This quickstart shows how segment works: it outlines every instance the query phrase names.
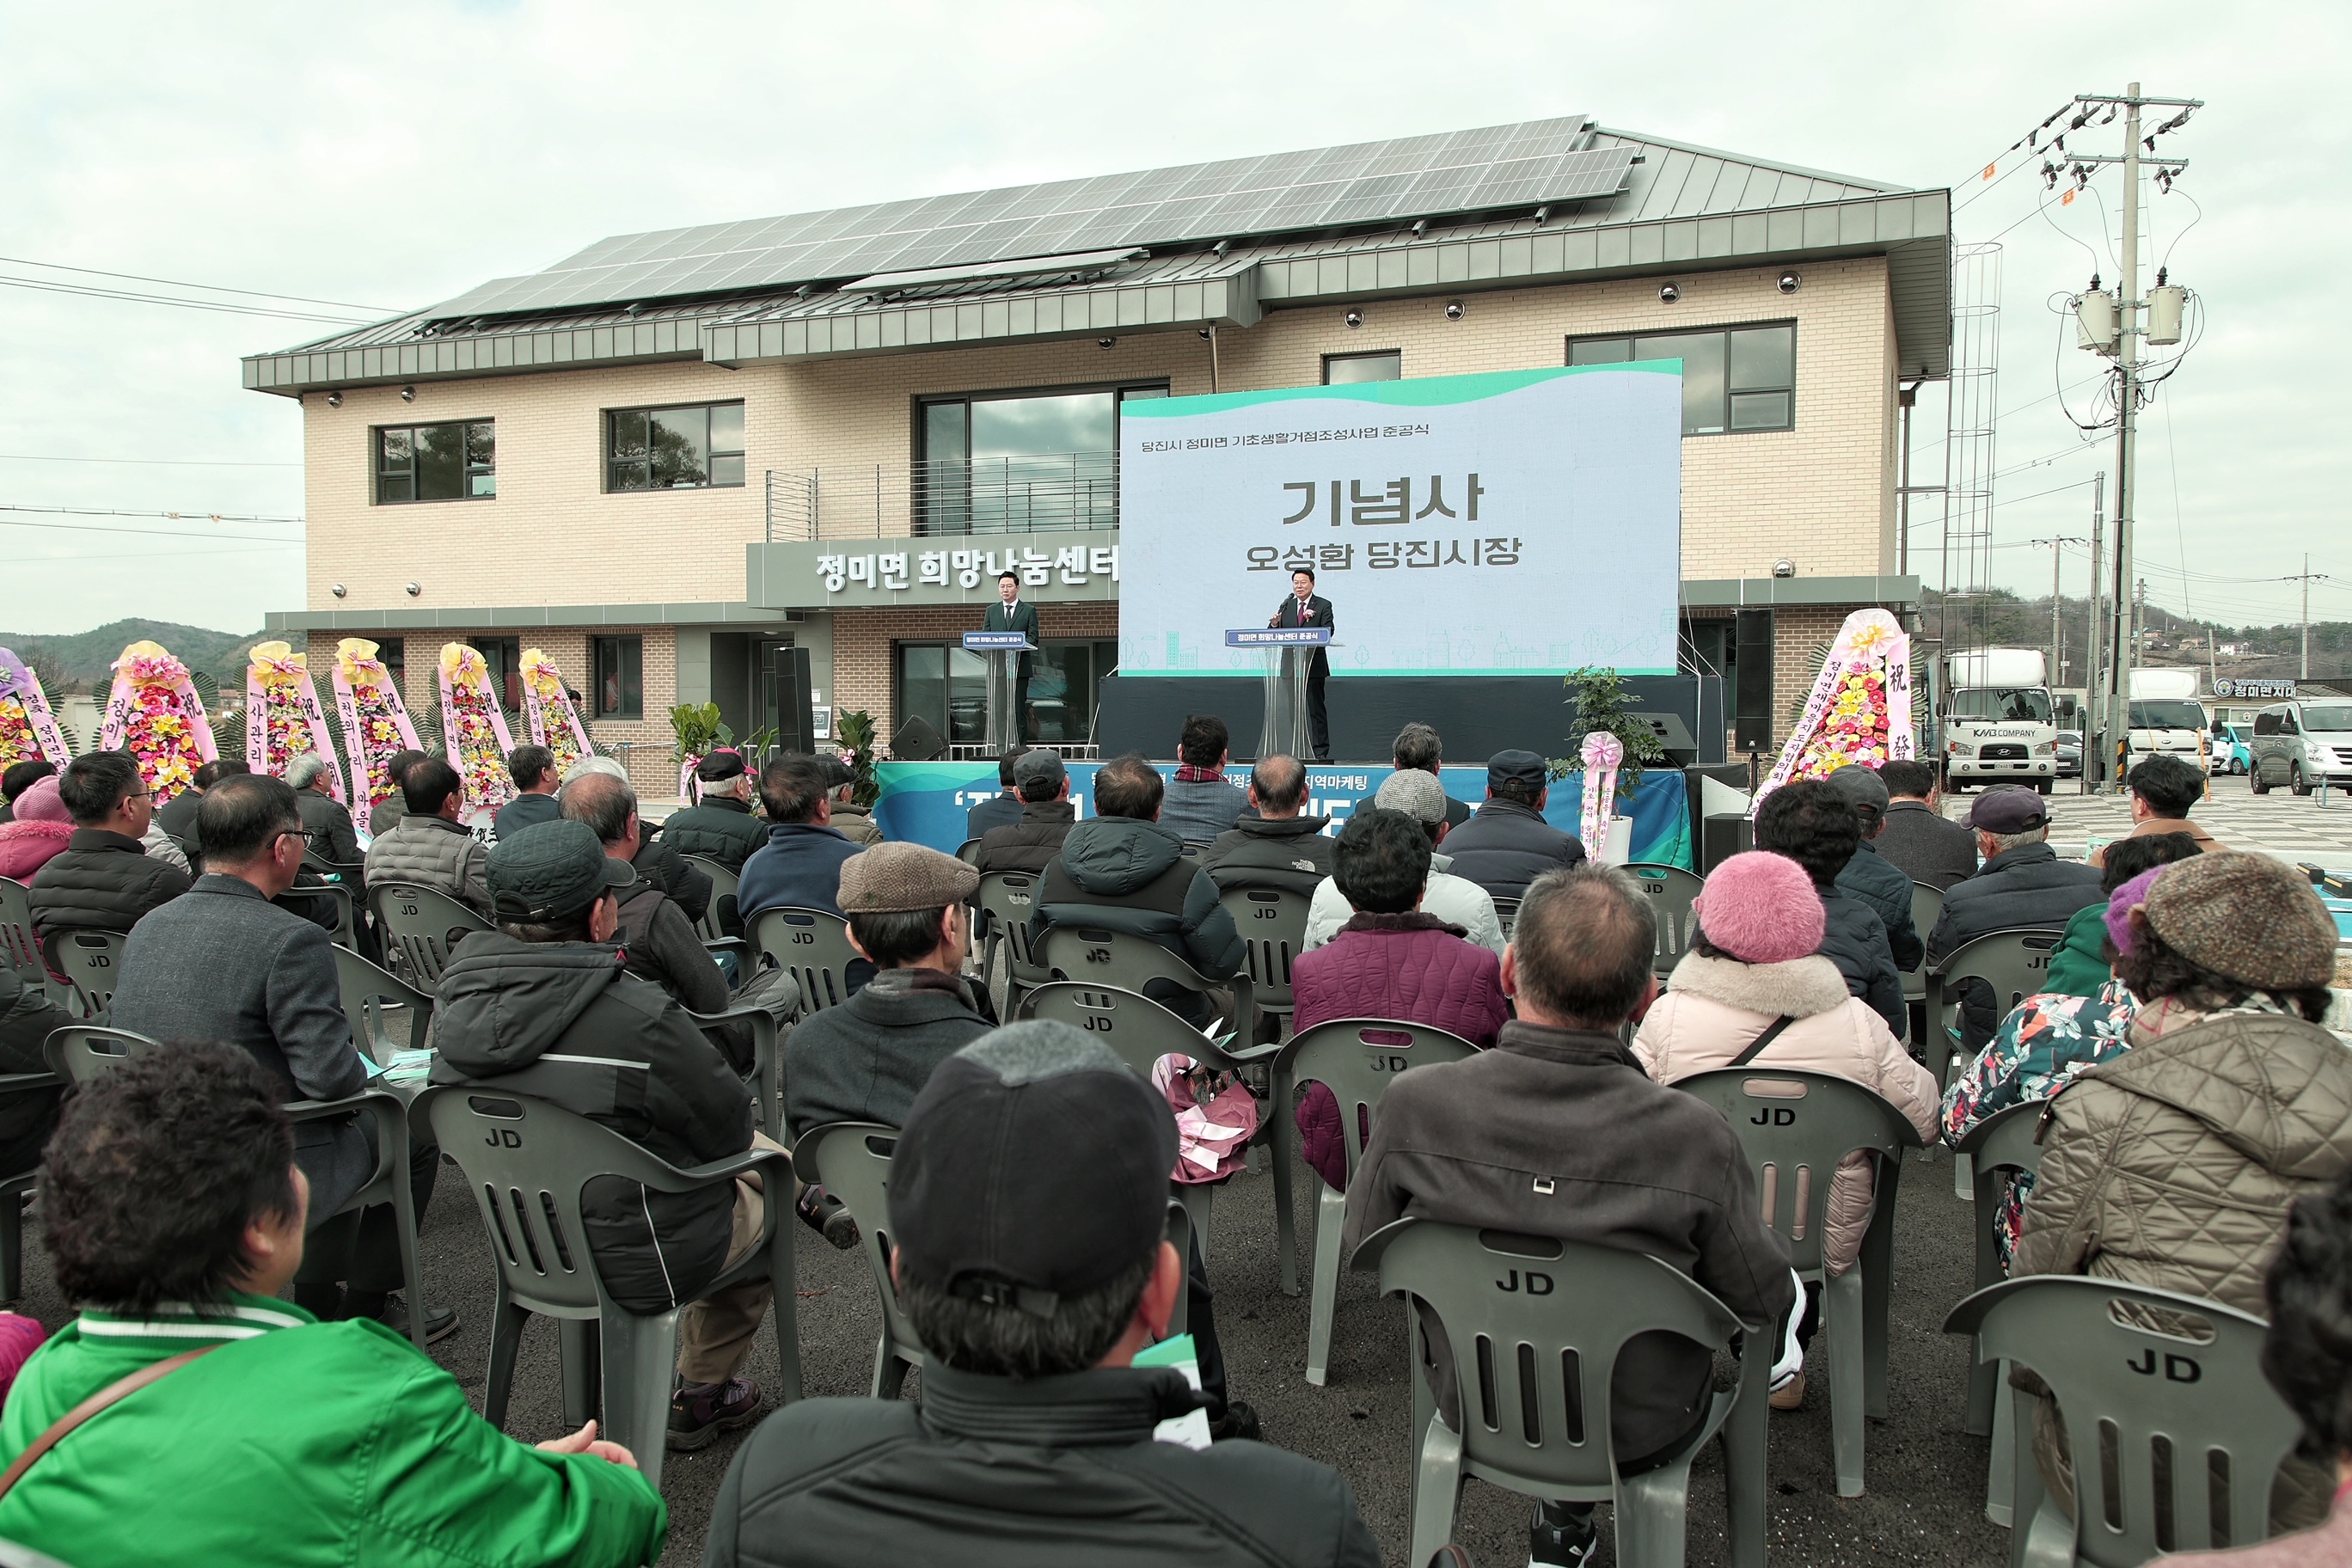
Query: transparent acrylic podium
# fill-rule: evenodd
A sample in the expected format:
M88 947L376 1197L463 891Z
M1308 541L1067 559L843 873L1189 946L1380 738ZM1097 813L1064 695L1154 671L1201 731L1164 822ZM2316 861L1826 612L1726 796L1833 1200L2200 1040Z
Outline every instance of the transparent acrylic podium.
M1225 647L1260 650L1264 667L1264 719L1260 734L1258 757L1283 753L1311 761L1313 754L1307 707L1307 686L1315 650L1331 646L1331 627L1259 627L1228 629L1225 633Z
M985 663L985 755L999 756L1016 744L1024 744L1015 691L1020 659L1038 649L1019 631L991 632L982 631L962 633L961 647L982 657Z

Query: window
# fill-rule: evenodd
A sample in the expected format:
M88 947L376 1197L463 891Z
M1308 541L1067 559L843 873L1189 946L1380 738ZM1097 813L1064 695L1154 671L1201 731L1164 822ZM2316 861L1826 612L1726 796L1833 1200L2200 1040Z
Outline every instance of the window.
M980 746L985 743L985 660L955 644L900 643L894 646L896 724L919 715L934 725L951 746ZM1090 741L1100 680L1117 667L1116 640L1045 640L1034 659L1029 690L1031 743L1081 744Z
M405 691L404 637L387 637L378 639L378 658L385 667L388 678L396 690Z
M494 421L471 422L379 428L376 432L376 497L378 504L493 499L496 493Z
M2020 722L2049 724L2053 722L2053 704L2047 690L2033 689L1967 688L1953 691L1949 717L1959 721Z
M1684 432L1685 436L1790 429L1793 427L1794 324L1778 324L1633 337L1570 339L1567 347L1570 365L1593 365L1662 359L1682 359L1684 365Z
M593 715L598 719L639 721L643 716L642 670L643 645L642 637L608 637L591 639L594 688L592 702Z
M918 408L917 531L924 533L959 533L1116 526L1118 407L1124 402L1169 395L1161 384L1059 392L973 395L924 400Z
M1402 379L1401 350L1390 350L1349 354L1326 354L1323 360L1324 384L1333 385Z
M499 693L501 707L510 712L520 710L520 637L476 637L471 644L484 656L487 681Z
M689 488L740 487L744 484L744 404L735 403L609 411L606 416L607 490L615 492Z

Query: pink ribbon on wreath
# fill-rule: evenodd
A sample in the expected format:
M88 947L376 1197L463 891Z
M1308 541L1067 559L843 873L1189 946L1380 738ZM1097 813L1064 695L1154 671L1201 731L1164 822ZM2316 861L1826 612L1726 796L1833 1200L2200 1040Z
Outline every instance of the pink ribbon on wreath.
M22 756L0 751L0 765L8 765L37 756L45 759L62 771L71 759L38 677L8 648L0 648L0 700L14 699L21 712L27 735L35 749Z
M1610 824L1614 816L1614 799L1620 765L1623 759L1623 744L1616 735L1604 730L1587 732L1579 751L1585 766L1581 806L1582 837L1588 853L1596 862L1603 858L1607 850Z

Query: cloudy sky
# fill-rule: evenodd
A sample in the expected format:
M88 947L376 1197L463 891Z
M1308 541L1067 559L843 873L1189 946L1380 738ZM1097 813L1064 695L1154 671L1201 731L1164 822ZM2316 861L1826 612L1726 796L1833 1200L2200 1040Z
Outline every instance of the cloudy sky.
M299 524L302 509L297 409L238 387L238 355L302 342L329 326L20 288L7 279L154 292L154 284L44 269L37 262L309 298L248 304L346 318L433 302L491 277L534 270L604 235L1559 115L1872 178L1957 190L1959 238L2003 244L1995 581L2046 593L2050 536L2087 534L2091 474L2114 466L2111 439L2087 448L2063 409L2088 410L2095 363L2062 339L2048 297L2116 273L2119 175L2105 172L2086 198L2039 211L2031 171L1985 185L1979 171L2074 92L2144 91L2210 102L2165 150L2194 160L2177 194L2152 201L2153 252L2203 300L2204 336L2145 416L2140 549L2155 603L2238 622L2294 619L2303 558L2336 579L2313 590L2314 616L2352 617L2346 441L2312 391L2352 214L2343 196L2352 132L2324 106L2352 33L2343 5L2263 5L2259 28L2207 4L2140 5L2109 18L2107 49L2082 17L2021 4L1577 6L1520 4L898 5L550 4L265 5L0 7L0 506L99 509L137 516L0 510L0 629L56 634L135 614L240 631L299 603ZM1940 478L1942 406L1931 392L1919 411L1915 483ZM1916 566L1935 583L1936 502L1916 510ZM2120 121L2074 148L2120 152ZM2066 581L2079 594L2087 566L2070 552Z

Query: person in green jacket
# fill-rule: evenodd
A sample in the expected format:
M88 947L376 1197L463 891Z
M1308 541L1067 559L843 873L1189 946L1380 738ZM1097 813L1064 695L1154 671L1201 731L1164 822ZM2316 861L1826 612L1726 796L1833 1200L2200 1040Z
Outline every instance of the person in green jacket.
M474 1413L454 1377L372 1319L324 1323L277 1296L300 1264L308 1194L277 1087L245 1051L213 1044L173 1044L133 1058L75 1095L47 1152L41 1178L47 1243L59 1289L83 1310L26 1363L0 1415L0 1460L14 1460L85 1399L161 1361L202 1352L67 1431L0 1496L0 1536L86 1568L129 1564L441 1564L634 1568L657 1558L667 1537L667 1508L623 1447L596 1439L594 1424L534 1448L507 1436Z
M2117 888L2147 870L2193 857L2200 848L2193 836L2182 833L2119 839L2107 846L2102 870L2102 896L2099 901L2085 906L2069 920L2061 946L2053 952L2043 993L2095 999L2111 980L2111 956L2107 949L2106 905Z

